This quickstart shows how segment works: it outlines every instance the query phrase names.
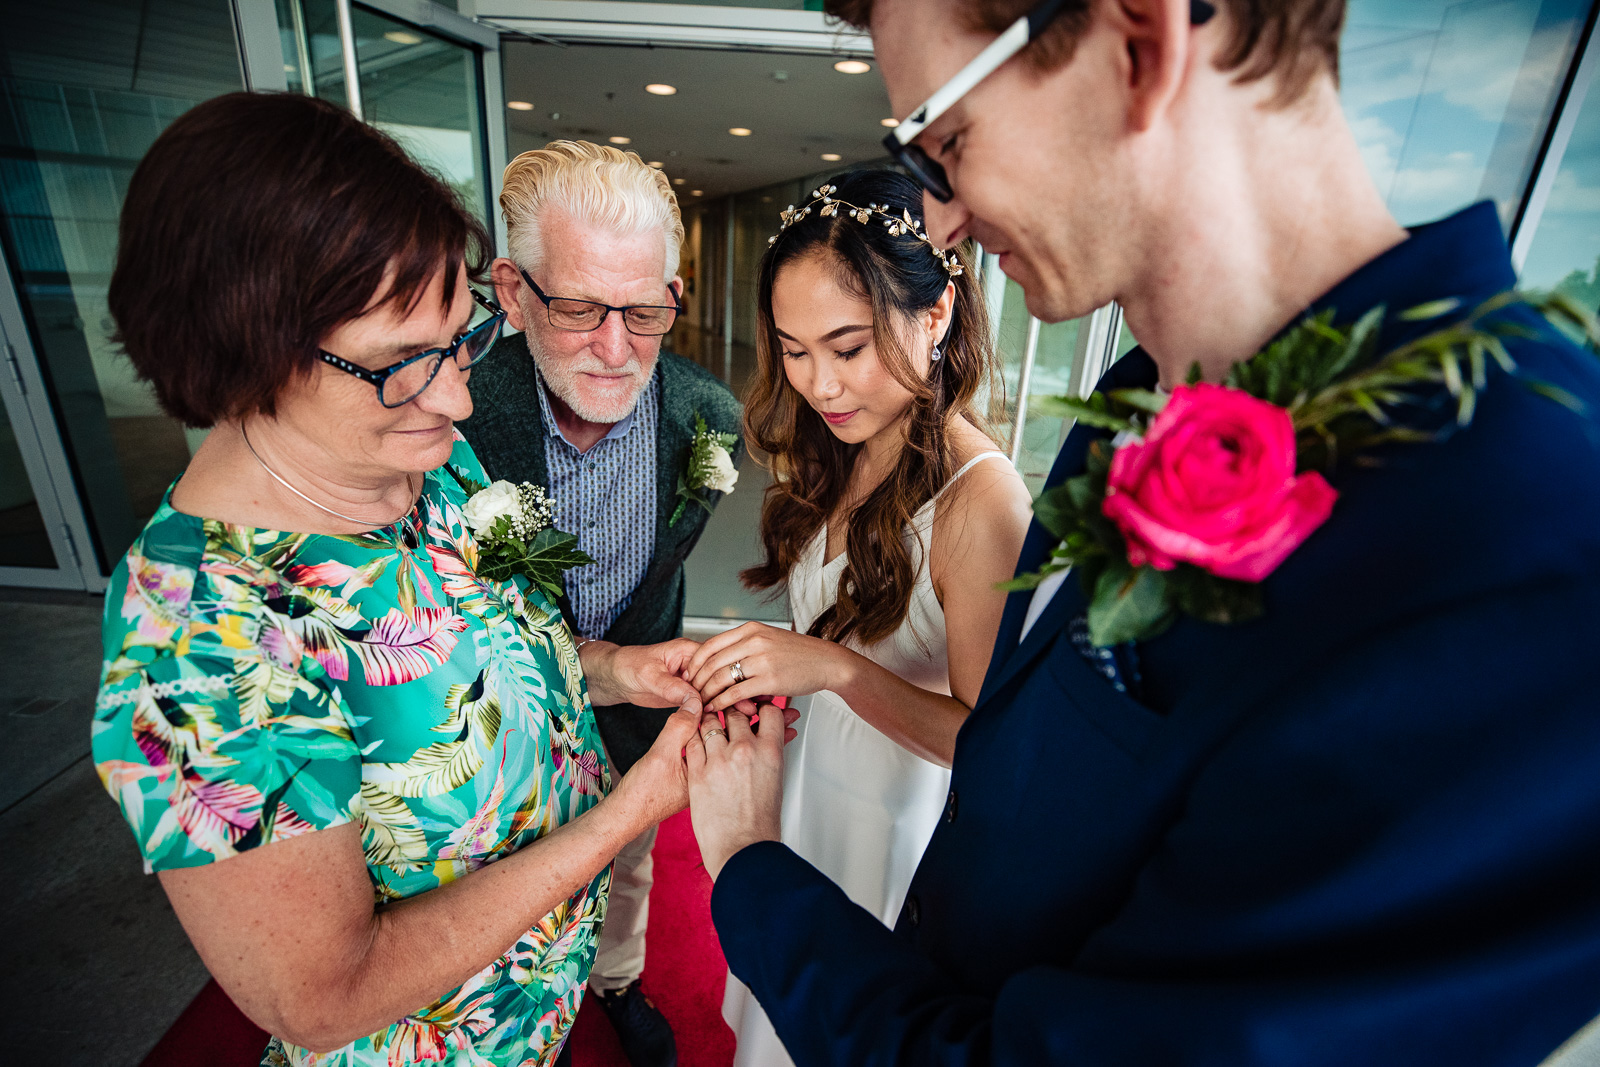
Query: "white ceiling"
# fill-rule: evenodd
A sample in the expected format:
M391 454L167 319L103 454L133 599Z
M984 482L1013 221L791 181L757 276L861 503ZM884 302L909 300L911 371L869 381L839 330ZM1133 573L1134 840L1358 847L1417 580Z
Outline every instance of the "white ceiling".
M833 70L834 56L576 44L566 46L502 39L505 100L533 102L534 111L507 110L508 146L513 155L563 137L606 143L610 136L626 136L645 161L660 160L669 176L685 179L677 188L686 203L696 188L708 199L884 156L882 120L891 114L878 72L847 76ZM642 88L649 83L673 84L679 91L673 96L652 96ZM749 128L750 137L734 137L726 131L733 127ZM837 165L819 158L830 151L843 157Z

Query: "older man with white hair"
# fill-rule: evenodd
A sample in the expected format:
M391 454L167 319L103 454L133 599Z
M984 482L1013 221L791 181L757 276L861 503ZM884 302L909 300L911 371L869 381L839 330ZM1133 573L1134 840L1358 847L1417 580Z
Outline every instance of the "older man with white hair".
M515 158L505 170L501 199L511 256L493 262L493 281L510 326L524 334L503 338L473 374L474 416L459 425L492 478L543 485L557 503L557 521L596 562L571 572L561 606L579 639L640 645L679 637L685 601L684 563L729 477L696 478L689 468L698 419L713 433L739 434L742 411L728 388L704 369L660 348L681 307L683 284L677 273L684 227L668 180L633 154L585 142L558 141ZM590 980L634 1067L676 1064L675 1043L668 1023L641 991L654 827L616 856L608 914ZM615 774L623 772L644 754L666 720L667 712L624 705L594 709ZM705 504L685 503L680 486Z

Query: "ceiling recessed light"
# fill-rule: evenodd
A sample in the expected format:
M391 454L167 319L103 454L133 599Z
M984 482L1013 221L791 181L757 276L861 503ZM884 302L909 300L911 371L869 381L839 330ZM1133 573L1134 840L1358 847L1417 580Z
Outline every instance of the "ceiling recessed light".
M742 127L733 127L728 130L728 133L737 137L746 137L750 136L752 132L750 129Z
M672 179L673 184L679 186L686 184L686 179L684 178L681 177Z
M773 198L770 196L763 196L761 199L763 203L771 203Z
M398 44L407 45L413 45L422 43L423 38L419 35L404 31L391 31L382 35L385 39Z
M294 65L285 63L283 66L285 73L294 74L298 74L298 68Z
M534 104L528 101L516 100L512 100L505 103L508 109L520 111L530 111L534 109Z
M889 128L896 128L900 124L899 120L891 117L880 120L880 125Z
M703 195L703 190L692 190L691 195L698 197Z
M654 95L663 96L668 96L675 95L677 91L676 87L668 84L660 83L651 83L644 87L646 92Z
M652 168L660 169L663 167L663 163L659 161L650 161L646 165Z
M837 162L843 158L839 153L822 153L820 157L823 161L830 162Z
M627 145L631 143L631 138L626 136L611 136L608 139L611 144L618 145Z
M836 71L846 74L861 74L869 72L872 68L869 63L859 60L850 59L836 62L833 66Z

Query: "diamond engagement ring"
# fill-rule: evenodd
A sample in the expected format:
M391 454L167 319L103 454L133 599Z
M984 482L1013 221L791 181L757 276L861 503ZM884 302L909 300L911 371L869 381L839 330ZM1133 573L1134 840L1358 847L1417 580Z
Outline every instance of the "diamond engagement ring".
M728 667L736 683L742 682L746 679L740 662L735 662Z

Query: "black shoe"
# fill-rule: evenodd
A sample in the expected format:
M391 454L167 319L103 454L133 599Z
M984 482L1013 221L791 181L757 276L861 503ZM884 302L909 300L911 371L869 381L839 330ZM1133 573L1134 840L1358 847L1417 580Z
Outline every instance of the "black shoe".
M641 991L640 982L636 980L625 988L611 993L595 992L596 998L612 1023L626 1057L633 1067L677 1067L677 1053L674 1035L665 1017Z

